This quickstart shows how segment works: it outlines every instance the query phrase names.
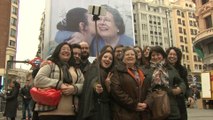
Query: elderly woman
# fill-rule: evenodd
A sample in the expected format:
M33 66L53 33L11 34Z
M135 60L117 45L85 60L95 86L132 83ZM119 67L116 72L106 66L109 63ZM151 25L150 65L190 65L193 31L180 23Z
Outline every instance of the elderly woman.
M111 79L111 88L112 102L112 106L113 120L146 120L145 115L147 115L146 110L145 112L146 104L143 103L144 99L145 100L149 86L149 81L145 81L143 72L137 67L136 58L137 60L137 54L134 48L129 47L125 47L123 50L123 54L122 63L118 64L114 69L114 73Z
M165 120L180 120L181 116L180 117L180 112L178 106L178 102L176 98L180 94L185 92L185 89L186 87L183 81L180 77L175 68L171 65L166 62L167 55L163 49L163 48L159 46L156 46L151 49L149 56L150 65L147 65L144 70L145 72L146 80L151 81L151 84L150 91L161 90L163 90L167 92L169 97L171 113L169 115ZM152 102L152 98L148 96L145 102L149 108L152 108L153 103ZM161 120L160 118L157 120Z
M107 5L102 5L106 10L107 11L105 16L101 16L100 18L101 19L97 21L98 33L100 37L98 40L99 47L99 51L106 45L111 45L114 49L116 45L120 45L129 46L129 45L133 46L134 44L134 40L126 35L125 34L125 25L123 19L120 14L118 10ZM90 45L92 54L90 55L95 56L96 54L96 40L93 40L91 46Z

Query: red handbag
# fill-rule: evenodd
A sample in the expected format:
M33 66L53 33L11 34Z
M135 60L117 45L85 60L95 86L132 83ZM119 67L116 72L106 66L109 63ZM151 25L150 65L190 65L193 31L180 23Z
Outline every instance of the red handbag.
M35 101L39 104L45 105L54 106L58 105L59 102L61 97L61 90L53 89L55 88L46 89L42 89L34 87L32 87L30 91L31 95L33 100Z

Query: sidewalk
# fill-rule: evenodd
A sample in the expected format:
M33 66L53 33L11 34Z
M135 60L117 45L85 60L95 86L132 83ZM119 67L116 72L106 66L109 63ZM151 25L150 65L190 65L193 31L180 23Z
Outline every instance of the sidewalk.
M189 108L187 109L188 113L188 120L213 120L213 109L201 109L193 108ZM21 120L22 111L18 110L17 113L17 115L16 120ZM0 120L7 120L5 119L7 118L3 117L3 113L1 112L0 112Z
M22 111L20 109L19 111L18 109L17 114L16 120L21 120ZM7 119L3 116L3 112L0 112L0 120L5 120Z

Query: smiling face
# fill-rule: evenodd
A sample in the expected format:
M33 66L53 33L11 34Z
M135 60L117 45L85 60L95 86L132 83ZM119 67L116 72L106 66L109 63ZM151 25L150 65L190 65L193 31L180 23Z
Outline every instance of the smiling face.
M101 61L101 66L104 68L109 68L112 64L113 59L113 55L109 52L107 52L102 56Z
M164 59L162 54L160 53L156 53L158 52L153 51L151 55L151 61L155 63L159 63Z
M76 62L76 64L80 64L81 60L81 49L79 48L73 48L73 55Z
M97 21L98 27L98 32L101 37L106 39L109 38L107 39L112 38L117 38L117 33L118 35L119 30L116 25L112 14L109 12L108 13L107 11L106 16L102 16L101 15L100 20Z
M127 66L132 67L135 65L136 61L136 52L135 54L134 50L128 50L124 52L123 62L124 62Z
M171 49L168 54L168 57L167 58L169 62L173 65L175 65L178 59L177 58L177 54L174 49Z
M65 45L62 46L59 53L59 58L61 61L68 62L71 56L71 50L69 46L65 44Z
M142 55L142 50L141 52L140 48L136 47L134 48L137 53L137 57L139 57L136 59L141 59Z

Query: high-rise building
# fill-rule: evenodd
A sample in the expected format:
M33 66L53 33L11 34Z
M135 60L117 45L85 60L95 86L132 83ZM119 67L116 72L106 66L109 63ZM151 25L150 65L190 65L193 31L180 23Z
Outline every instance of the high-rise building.
M174 36L174 46L180 48L183 54L182 59L182 63L188 70L191 79L189 80L194 80L194 82L200 82L200 74L203 70L203 65L202 60L197 54L194 49L193 45L193 41L199 30L195 16L195 5L192 0L176 0L176 2L172 2L171 5L172 12L171 12L173 20L172 18L172 20Z
M169 6L169 0L133 0L133 6L134 24L135 34L136 44L142 47L142 48L145 46L154 46L158 45L164 47L162 48L166 49L173 45L173 40L171 20L171 10Z
M7 63L8 60L14 60L16 56L17 37L18 23L18 16L19 4L19 0L0 0L0 16L1 14L0 21L0 46L1 44L0 51L0 74L1 82L5 76L6 73ZM14 66L8 66L11 68Z
M180 48L183 54L182 59L182 64L187 68L190 75L189 78L191 80L200 81L200 74L203 70L202 59L196 55L194 48L192 43L194 39L198 32L198 27L195 16L194 11L195 13L195 4L190 0L133 0L133 6L134 22L135 34L136 44L142 47L147 46L154 46L158 45L163 47L165 50L170 47L173 46Z
M200 30L198 34L196 36L193 42L194 45L197 51L201 57L203 57L204 66L205 70L213 70L213 0L193 0L193 1L196 5L196 10L195 14L197 19L199 28Z

